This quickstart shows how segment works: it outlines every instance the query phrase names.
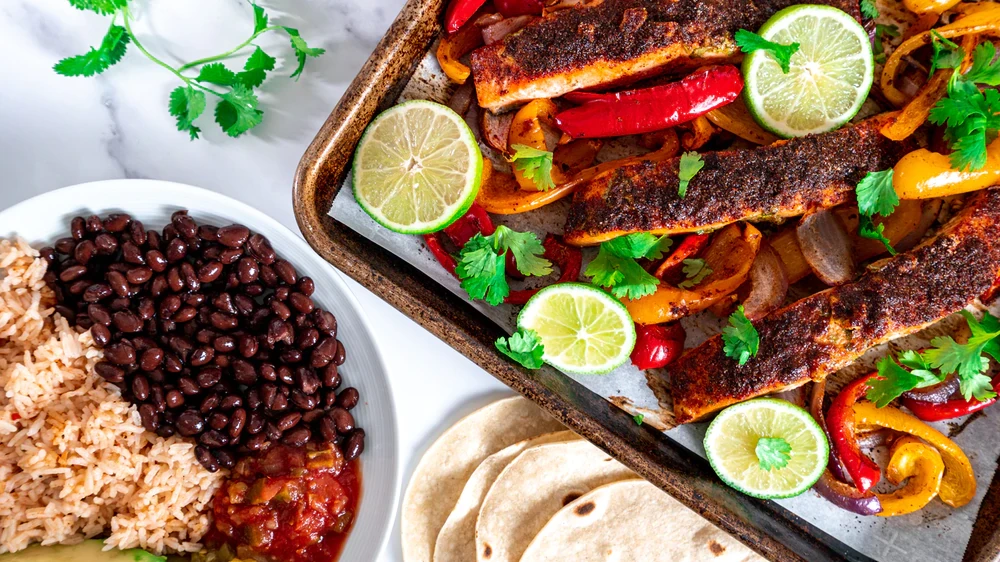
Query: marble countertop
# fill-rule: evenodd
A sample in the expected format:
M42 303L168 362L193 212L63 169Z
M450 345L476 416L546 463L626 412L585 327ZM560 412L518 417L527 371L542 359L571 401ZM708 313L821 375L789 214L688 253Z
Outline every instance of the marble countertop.
M51 71L52 64L64 57L81 53L100 41L108 26L106 17L74 9L67 0L3 0L0 4L0 144L0 210L31 196L68 185L103 179L146 178L175 181L215 190L257 207L297 232L291 202L291 183L295 167L312 138L401 8L404 0L261 0L274 22L298 28L311 45L326 48L327 55L309 61L305 74L298 82L285 78L295 69L286 36L263 36L259 44L279 59L277 71L260 90L265 122L239 140L228 137L205 115L202 140L192 141L177 129L167 110L169 92L178 85L177 78L133 51L103 75L93 78L64 78ZM409 479L421 453L442 430L465 414L510 391L482 370L363 288L349 281L370 317L387 360L398 405L404 483ZM137 7L136 31L147 48L171 61L188 61L228 50L248 37L253 27L251 8L242 0L133 0ZM402 562L397 520L389 544L378 560ZM434 392L428 382L450 390L444 395Z

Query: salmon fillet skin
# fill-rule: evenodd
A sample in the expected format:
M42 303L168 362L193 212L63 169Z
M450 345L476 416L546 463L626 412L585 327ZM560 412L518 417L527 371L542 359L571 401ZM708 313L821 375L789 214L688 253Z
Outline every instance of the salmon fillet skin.
M854 283L836 287L800 300L754 323L760 335L759 354L743 366L725 355L720 335L687 352L668 370L674 415L678 423L695 421L734 403L819 380L849 365L873 347L917 332L972 304L1000 278L1000 189L993 188L973 196L964 209L934 239L889 260L881 269L870 271Z
M867 173L891 168L908 152L917 146L912 141L896 142L879 133L882 118L876 117L835 131L782 141L767 146L702 154L704 166L690 182L685 197L679 195L679 157L658 162L646 161L614 169L599 175L575 192L565 227L565 241L575 245L593 245L629 233L649 231L658 234L676 234L712 230L741 220L754 221L774 220L803 215L819 208L828 208L854 200L856 186Z
M755 31L774 13L802 0L594 0L587 5L564 9L539 19L496 43L480 48L471 55L471 66L480 105L493 111L537 98L554 98L579 89L607 87L630 82L651 75L689 71L701 66L738 60L741 56L733 37L739 28ZM855 0L829 0L821 3L835 6L859 18L859 2Z

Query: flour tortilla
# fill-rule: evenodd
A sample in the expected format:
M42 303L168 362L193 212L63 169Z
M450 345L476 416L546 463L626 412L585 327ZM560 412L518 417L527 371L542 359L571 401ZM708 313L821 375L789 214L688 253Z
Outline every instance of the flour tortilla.
M459 497L469 476L485 458L511 445L536 436L565 429L562 425L530 401L521 397L514 397L493 403L467 416L444 433L426 452L415 470L404 498L401 517L401 538L404 561L409 562L432 562L434 544L440 530Z
M597 487L621 480L636 478L632 471L585 440L542 445L528 449L511 462L497 478L483 502L476 527L476 553L478 562L518 562L524 550L549 519L567 504Z
M764 561L761 557L651 484L642 480L626 480L599 487L570 503L553 516L533 539L519 562L616 562L638 560L645 562L737 562Z
M483 502L489 490L501 472L519 455L528 448L545 444L580 439L572 431L561 431L540 436L514 444L486 458L476 469L468 480L453 510L439 533L434 549L433 558L434 562L469 562L476 558L475 532L477 519Z

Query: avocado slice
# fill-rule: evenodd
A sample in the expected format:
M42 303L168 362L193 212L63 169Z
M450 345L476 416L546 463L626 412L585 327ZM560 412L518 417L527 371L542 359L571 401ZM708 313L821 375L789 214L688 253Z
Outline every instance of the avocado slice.
M75 545L55 545L49 546L33 545L28 548L17 552L0 555L0 562L64 562L68 561L77 562L166 562L166 557L155 555L140 549L118 550L103 551L104 541L94 538Z

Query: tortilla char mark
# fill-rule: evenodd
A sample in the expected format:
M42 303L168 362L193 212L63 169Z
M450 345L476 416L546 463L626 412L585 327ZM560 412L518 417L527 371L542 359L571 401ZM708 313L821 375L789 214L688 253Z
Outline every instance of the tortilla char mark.
M794 0L592 0L588 5L565 9L539 19L501 41L478 50L472 54L472 67L479 103L493 111L536 98L553 98L578 89L606 87L661 73L688 71L704 65L737 60L741 56L732 36L740 28L756 30L778 10L800 2ZM829 0L825 2L859 17L859 2L850 0Z
M811 380L818 381L847 366L874 346L914 333L968 306L1000 277L1000 189L994 188L975 196L966 207L935 239L890 260L879 270L870 272L855 283L833 288L799 301L755 323L760 336L760 353L742 367L724 354L721 335L684 354L669 371L675 418L681 423L694 421L736 402L802 385Z
M802 137L761 147L703 154L704 166L690 182L684 198L678 193L680 157L658 162L642 162L611 170L597 177L575 193L565 228L565 241L577 245L596 244L628 233L649 231L659 234L676 234L713 229L742 220L754 221L779 219L803 215L818 208L826 208L852 201L857 183L869 172L891 168L907 152L916 146L911 142L893 142L879 133L883 117L877 117L832 132Z

